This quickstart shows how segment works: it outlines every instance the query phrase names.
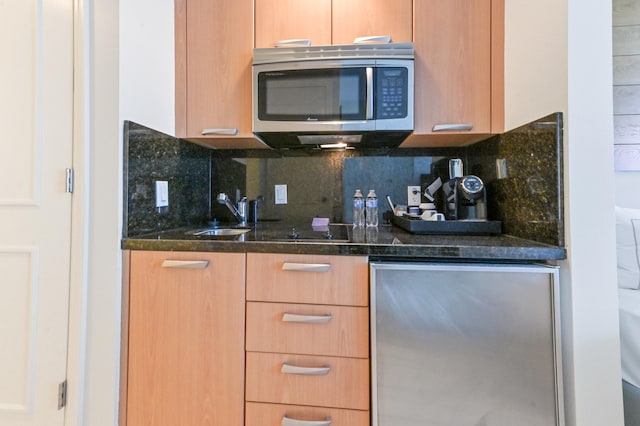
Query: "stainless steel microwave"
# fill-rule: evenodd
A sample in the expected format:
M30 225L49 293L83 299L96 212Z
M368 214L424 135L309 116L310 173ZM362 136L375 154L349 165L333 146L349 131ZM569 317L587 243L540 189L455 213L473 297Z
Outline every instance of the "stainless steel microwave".
M383 148L398 146L412 131L414 120L414 52L412 43L317 46L254 49L253 66L253 96L252 105L253 131L263 142L274 148L290 148L335 146L336 143L354 147Z

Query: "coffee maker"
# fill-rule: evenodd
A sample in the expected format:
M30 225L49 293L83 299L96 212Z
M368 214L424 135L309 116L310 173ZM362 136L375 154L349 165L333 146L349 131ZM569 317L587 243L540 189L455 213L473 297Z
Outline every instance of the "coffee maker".
M486 189L484 183L478 176L472 175L464 175L463 170L463 164L461 159L455 158L449 160L449 180L443 184L442 190L443 200L443 211L447 220L464 220L487 221L486 196Z

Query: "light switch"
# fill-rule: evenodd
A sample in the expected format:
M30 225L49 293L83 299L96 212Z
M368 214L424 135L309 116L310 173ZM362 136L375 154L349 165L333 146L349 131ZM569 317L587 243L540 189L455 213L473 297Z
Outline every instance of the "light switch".
M168 181L155 181L156 204L156 208L167 207L169 204Z
M275 185L275 204L287 204L287 185L285 184L281 184L279 185Z
M407 205L410 206L419 206L421 202L421 187L419 186L408 186L407 189Z

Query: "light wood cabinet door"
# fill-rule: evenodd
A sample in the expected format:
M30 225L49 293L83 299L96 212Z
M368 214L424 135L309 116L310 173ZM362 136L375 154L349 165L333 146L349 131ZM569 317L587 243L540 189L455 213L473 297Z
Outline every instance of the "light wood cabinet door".
M307 424L322 424L320 423L303 423L306 422L319 422L331 420L330 426L370 426L370 418L369 411L337 409L333 408L321 407L298 406L278 404L255 403L249 402L246 407L246 426L281 426L285 418L291 420L300 422L301 426Z
M247 328L246 351L306 354L367 358L369 354L369 311L367 307L320 305L247 302Z
M323 304L358 306L368 306L368 257L288 254L247 253L247 301L254 301Z
M266 353L247 352L246 380L246 400L254 402L264 402L365 410L369 410L369 360L365 359Z
M252 135L251 108L251 72L253 40L253 0L175 0L176 66L176 136L218 148L247 148L264 146Z
M341 0L334 0L332 14L332 44L347 44L352 43L356 37L375 36L391 36L393 42L413 42L412 26L413 6L413 0L351 0L347 1Z
M492 90L495 94L498 87L492 88L492 66L499 52L492 52L492 36L497 36L498 23L492 21L492 0L475 0L471 2L466 0L416 0L414 7L415 79L415 132L402 147L408 147L422 135L439 135L440 140L460 144L474 139L474 134L484 138L492 133ZM466 125L471 127L467 130L459 130Z
M131 255L130 270L127 417L128 426L151 425L200 425L204 424L220 426L243 425L244 416L244 307L245 255L237 253L201 253L132 251Z
M331 0L255 0L255 47L260 48L273 47L277 41L295 39L309 39L313 45L331 45Z

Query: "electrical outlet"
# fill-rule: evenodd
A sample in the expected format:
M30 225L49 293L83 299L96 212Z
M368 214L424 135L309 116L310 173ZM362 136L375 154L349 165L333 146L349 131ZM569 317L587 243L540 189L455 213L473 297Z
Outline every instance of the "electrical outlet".
M421 187L419 186L408 186L407 189L407 205L410 206L419 206L421 202Z
M169 203L168 181L155 181L156 208L168 207Z
M276 205L281 204L287 204L287 185L285 184L281 184L279 185L275 185L275 203Z

